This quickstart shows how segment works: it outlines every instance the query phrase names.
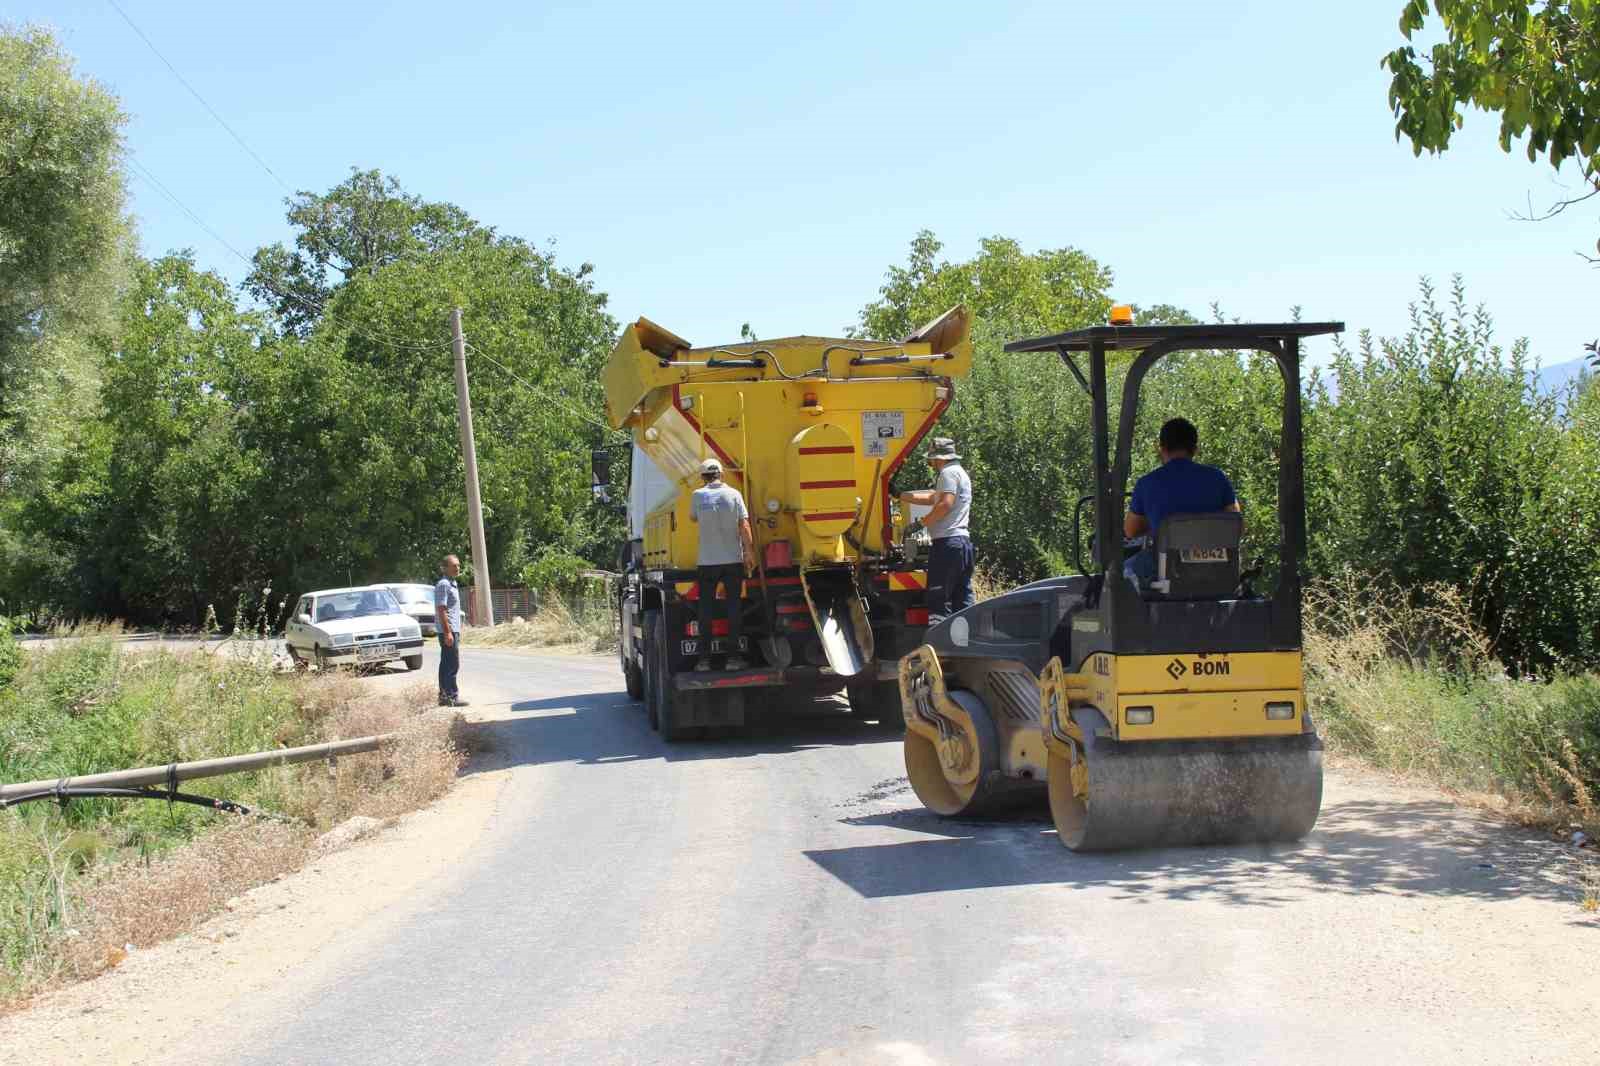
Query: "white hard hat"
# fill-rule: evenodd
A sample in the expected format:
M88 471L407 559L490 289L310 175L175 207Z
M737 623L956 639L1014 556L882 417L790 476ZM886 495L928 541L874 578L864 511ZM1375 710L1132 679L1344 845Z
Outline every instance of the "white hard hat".
M720 475L723 469L720 461L715 458L706 458L700 465L700 472L702 476L713 475Z

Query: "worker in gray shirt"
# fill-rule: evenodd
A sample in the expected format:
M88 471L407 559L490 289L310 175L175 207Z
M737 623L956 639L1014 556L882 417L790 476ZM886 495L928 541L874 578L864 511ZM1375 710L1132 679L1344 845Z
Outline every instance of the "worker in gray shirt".
M440 647L440 661L438 677L438 701L440 706L462 707L468 704L461 699L457 685L462 620L458 585L455 579L460 571L460 560L452 553L442 560L443 575L434 587L436 625Z
M976 601L971 586L975 555L968 528L972 491L970 478L962 466L953 439L933 438L928 461L937 474L934 489L902 493L902 504L932 507L922 521L932 540L928 569L927 602L930 626L950 615L972 605Z
M698 525L699 537L697 561L699 655L694 670L707 671L712 668L710 654L713 606L718 585L722 587L727 600L728 642L729 654L724 667L731 671L745 669L748 663L740 653L742 622L741 594L744 577L755 565L753 537L746 504L741 494L723 481L721 464L715 457L702 461L700 472L705 485L692 494L689 518Z

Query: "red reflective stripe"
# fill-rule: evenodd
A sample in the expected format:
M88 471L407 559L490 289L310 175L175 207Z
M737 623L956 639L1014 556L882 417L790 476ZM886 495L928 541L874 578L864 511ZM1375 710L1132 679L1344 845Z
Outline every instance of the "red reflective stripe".
M847 512L835 512L808 514L802 516L808 521L823 521L855 518L856 512L852 511Z
M763 685L782 680L782 672L775 671L753 675L719 679L712 682L709 687L716 688L725 688L752 685Z
M778 614L784 614L807 613L809 609L806 604L784 604L778 606L776 610Z
M816 489L839 488L855 487L856 483L853 479L846 480L801 482L799 487L803 490Z
M802 455L845 454L854 454L854 446L813 446L811 447L802 447L797 451Z
M772 585L797 585L801 583L801 577L797 576L772 576L767 578L767 584Z

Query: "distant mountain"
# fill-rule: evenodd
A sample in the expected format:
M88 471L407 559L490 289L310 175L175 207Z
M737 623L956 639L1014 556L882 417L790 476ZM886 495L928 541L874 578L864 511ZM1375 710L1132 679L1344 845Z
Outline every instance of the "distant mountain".
M1535 376L1535 384L1539 392L1546 394L1554 394L1586 373L1592 373L1594 368L1586 357L1541 368Z
M1554 395L1586 373L1593 374L1597 372L1586 356L1569 361L1542 368L1537 372L1529 374L1538 393L1545 395ZM1331 398L1337 400L1338 396L1337 382L1329 367L1322 366L1322 380ZM1312 371L1309 365L1303 368L1303 376L1308 380Z

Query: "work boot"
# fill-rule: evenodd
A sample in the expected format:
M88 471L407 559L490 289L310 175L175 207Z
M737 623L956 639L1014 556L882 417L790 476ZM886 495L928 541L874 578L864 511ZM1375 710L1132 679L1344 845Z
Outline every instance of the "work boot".
M452 707L456 708L468 706L468 702L456 696L440 697L439 705L443 707Z
M737 671L746 669L749 665L747 661L744 657L737 655L732 655L726 660L725 667L725 671Z
M695 662L694 669L697 672L708 672L712 670L712 664L709 657L702 656Z

